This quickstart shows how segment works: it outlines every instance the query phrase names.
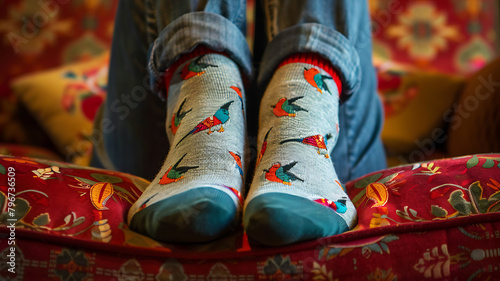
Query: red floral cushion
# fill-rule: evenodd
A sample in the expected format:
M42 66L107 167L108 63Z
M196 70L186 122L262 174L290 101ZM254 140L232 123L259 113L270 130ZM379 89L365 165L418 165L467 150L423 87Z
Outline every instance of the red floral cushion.
M130 237L129 231L125 223L127 211L149 183L144 179L127 174L83 167L47 160L27 158L0 156L0 206L2 207L1 224L8 224L14 218L18 228L58 236L70 237L82 240L94 241L123 245ZM10 181L15 182L15 190L8 190ZM8 203L10 198L14 199L15 208L11 208ZM150 242L148 243L139 243L139 245L154 245L158 243Z
M370 174L347 184L348 194L357 208L358 212L358 224L355 230L388 226L395 226L412 223L438 221L500 211L500 154L468 156L451 160L442 160L398 167Z
M48 280L184 280L206 276L206 280L425 280L496 280L499 274L500 216L499 154L462 157L393 168L370 174L346 184L347 191L357 207L359 219L357 228L340 235L278 248L250 247L241 231L211 243L192 245L169 245L160 243L129 230L124 222L127 211L148 181L127 174L27 158L0 157L0 204L2 208L0 238L0 250L0 280L35 280L41 276ZM9 178L15 178L15 207L13 212L9 205Z

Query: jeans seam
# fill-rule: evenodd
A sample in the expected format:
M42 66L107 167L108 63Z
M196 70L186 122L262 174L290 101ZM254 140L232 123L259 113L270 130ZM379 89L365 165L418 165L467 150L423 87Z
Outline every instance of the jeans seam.
M157 20L155 10L156 4L156 0L146 0L145 7L145 12L146 32L149 44L150 44L155 41L158 36L158 32L156 24L157 24Z
M265 6L264 4L266 19L266 26L267 38L269 42L276 36L278 32L277 19L277 12L279 4L276 0L265 0Z

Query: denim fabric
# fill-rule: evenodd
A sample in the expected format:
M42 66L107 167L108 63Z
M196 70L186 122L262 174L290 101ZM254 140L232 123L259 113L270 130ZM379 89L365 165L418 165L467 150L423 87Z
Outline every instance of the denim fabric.
M171 22L160 32L159 36L153 44L150 54L149 63L148 67L152 78L151 85L162 97L165 86L161 82L164 76L164 71L183 54L191 52L197 46L201 44L209 47L210 49L227 53L241 68L244 74L251 80L251 59L250 50L242 31L234 24L222 16L209 12L193 12L184 15Z
M251 77L252 72L250 52L244 37L245 31L246 1L223 0L187 1L164 1L148 0L144 1L121 1L117 14L112 52L108 93L102 121L104 145L108 160L114 164L112 168L152 179L159 170L169 148L165 131L166 107L157 96L150 94L146 86L151 80L156 91L160 91L162 74L180 55L187 53L201 43L217 51L225 51L239 66L243 73ZM369 18L366 1L332 0L327 1L313 0L262 0L261 5L266 16L266 34L256 34L256 36L266 36L269 41L260 64L258 79L259 88L264 89L273 72L282 59L296 52L316 52L331 60L332 64L339 70L345 95L352 96L339 107L340 135L332 156L340 180L344 182L386 166L384 150L379 136L383 122L381 105L376 93L375 73L371 61L372 48ZM255 120L258 112L248 112L248 120ZM248 92L247 99L257 99L260 95ZM101 157L94 157L93 165L103 165L98 161ZM146 75L149 68L151 76Z
M95 128L102 132L102 138L93 139L95 147L91 164L93 166L122 171L147 178L152 179L159 170L169 149L165 127L166 108L159 98L149 90L149 75L146 67L148 62L147 55L149 47L152 42L148 41L144 2L140 1L120 1L115 22L115 28L111 53L107 98L103 106L101 119L95 121L101 125ZM101 127L102 131L97 128Z
M264 11L266 19L266 30L268 43L266 47L261 61L257 83L259 89L264 89L275 69L282 60L291 54L298 52L314 52L328 58L339 71L343 85L343 99L350 98L340 106L339 111L340 135L332 155L339 178L344 182L386 167L386 158L380 137L383 121L382 107L376 92L375 70L372 64L372 42L367 1L337 0L322 1L318 0L261 0L260 4Z

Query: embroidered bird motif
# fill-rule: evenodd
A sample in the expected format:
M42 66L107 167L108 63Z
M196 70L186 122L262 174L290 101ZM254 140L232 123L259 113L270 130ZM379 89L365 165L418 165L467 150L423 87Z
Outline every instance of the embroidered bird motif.
M179 126L180 126L182 120L188 113L192 111L192 109L182 112L182 110L183 106L186 101L186 99L184 99L177 111L172 117L170 128L173 134L175 135Z
M329 158L329 156L327 146L327 141L325 141L325 138L321 135L312 135L314 136L310 136L302 138L290 139L279 142L282 144L289 142L297 142L306 144L318 148L317 153L326 157L324 158ZM332 136L331 134L327 134L326 139L330 139Z
M325 81L329 79L332 80L332 77L331 77L327 75L322 75L318 69L314 68L309 69L305 68L304 73L304 77L309 84L310 84L317 89L317 91L323 94L323 91L326 91L331 94L331 93Z
M208 134L211 134L214 127L220 125L219 133L224 131L223 125L229 120L229 106L235 101L230 101L220 107L215 113L215 114L207 118L201 122L192 130L181 139L176 145L176 147L185 139L189 136L208 129Z
M332 201L325 198L320 199L314 200L316 202L327 207L329 207L339 213L344 213L347 211L346 202L347 202L346 198L342 198L336 201Z
M262 144L261 149L256 162L256 165L258 165L262 159L265 152L267 148L267 141L269 134L272 129L272 126L267 132L265 136Z
M243 170L242 166L241 157L238 153L236 153L229 151L229 152L234 159L235 159L236 163L236 167L238 171L239 172L241 177L243 178Z
M272 106L274 115L279 117L284 116L294 117L296 116L296 112L301 111L309 112L307 110L299 106L294 104L296 101L303 98L303 96L299 96L301 97L289 98L291 99L281 98L275 106Z
M267 170L264 170L265 174L265 178L270 181L281 183L285 185L289 185L290 186L292 181L294 181L298 180L303 182L303 180L298 177L289 171L289 170L295 166L297 162L296 161L283 166L282 167L281 163L276 163L272 165L272 167Z
M184 178L184 174L189 171L189 170L198 168L200 166L179 166L180 163L187 154L184 154L175 164L168 169L160 180L159 183L163 185L171 183L176 182Z
M241 103L242 112L244 113L244 107L243 98L241 90L238 87L234 86L229 87L234 90L237 93Z
M216 65L214 65L206 63L200 62L202 58L206 55L202 55L197 58L197 59L186 64L185 65L181 71L181 79L186 80L195 76L199 76L205 73L205 69L209 67L219 67Z

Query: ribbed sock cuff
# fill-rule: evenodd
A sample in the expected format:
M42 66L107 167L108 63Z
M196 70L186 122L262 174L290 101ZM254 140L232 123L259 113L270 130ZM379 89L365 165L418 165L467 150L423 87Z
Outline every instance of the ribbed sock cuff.
M211 49L203 45L199 45L191 52L183 55L167 69L166 69L164 77L165 79L165 100L168 95L168 91L170 83L171 80L179 66L191 59L199 56L211 53L225 55L223 56L228 56L226 53L222 52L218 52Z
M339 98L342 94L342 83L339 76L337 72L332 65L329 60L326 59L317 54L313 53L296 53L284 59L278 68L284 65L292 63L305 63L314 65L322 69L330 75L338 88Z

